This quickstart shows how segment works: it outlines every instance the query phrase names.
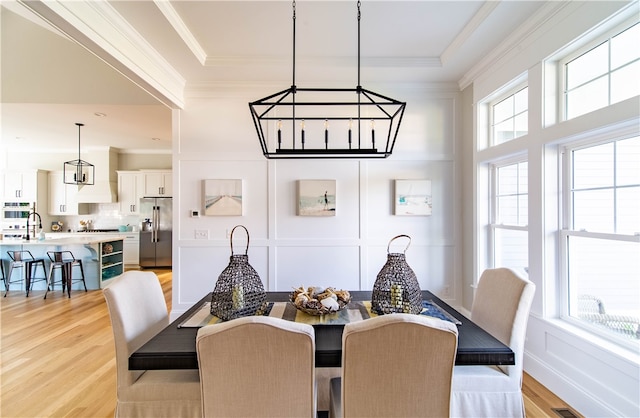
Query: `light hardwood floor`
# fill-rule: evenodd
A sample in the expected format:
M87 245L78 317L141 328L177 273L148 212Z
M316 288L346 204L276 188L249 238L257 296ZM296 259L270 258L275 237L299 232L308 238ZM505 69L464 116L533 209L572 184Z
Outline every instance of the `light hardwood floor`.
M6 298L0 297L0 322L1 326L0 349L0 417L112 417L116 400L116 382L115 353L108 311L101 291L73 291L70 299L57 290L43 301L43 291L33 293L27 298L22 291L15 289ZM529 376L525 375L523 388L527 417L559 417L551 408L565 408L569 406ZM171 305L171 270L157 270L169 310Z

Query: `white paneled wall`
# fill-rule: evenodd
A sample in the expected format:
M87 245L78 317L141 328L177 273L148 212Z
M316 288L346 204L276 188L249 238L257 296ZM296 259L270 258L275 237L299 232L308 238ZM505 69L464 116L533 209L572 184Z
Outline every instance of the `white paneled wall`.
M259 97L269 91L233 91L215 92L188 99L184 110L175 111L174 186L175 223L180 236L174 240L174 285L172 317L176 317L212 289L218 276L228 263L231 252L228 234L235 225L242 224L250 231L249 261L257 271L268 290L288 291L300 285L332 286L352 290L371 289L378 273L386 261L388 243L395 235L404 234L411 236L411 244L406 253L408 263L415 271L421 286L455 303L459 257L456 222L460 212L455 176L456 112L458 93L405 87L389 91L382 87L374 89L408 102L393 156L383 160L267 160L262 156L247 105L251 97ZM191 216L192 209L202 210L202 183L203 179L243 179L243 216ZM297 216L297 181L305 179L332 179L336 181L336 215L331 217ZM394 216L394 183L395 179L428 179L432 181L433 211L432 216ZM234 253L244 252L246 241L244 231L237 228L234 238ZM395 240L390 252L403 252L407 241ZM196 231L206 231L207 239L196 239Z

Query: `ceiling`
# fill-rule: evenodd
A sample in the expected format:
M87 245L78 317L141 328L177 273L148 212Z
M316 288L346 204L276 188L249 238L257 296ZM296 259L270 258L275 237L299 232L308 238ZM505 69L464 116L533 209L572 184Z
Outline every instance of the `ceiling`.
M83 147L111 145L125 152L171 152L171 110L140 87L85 48L45 23L30 10L32 4L43 4L38 1L15 2L3 0L1 10L1 52L2 146L14 150L54 149L77 150L78 134L77 122L85 123L81 135ZM292 85L292 2L288 1L112 1L105 4L128 29L139 33L183 82L185 95L202 87L268 85L282 89ZM546 3L542 1L400 1L364 0L361 6L361 84L367 88L394 83L405 83L453 88L465 87L473 78L474 71L514 31ZM356 2L298 0L296 4L296 85L308 87L356 86L357 82L357 23Z

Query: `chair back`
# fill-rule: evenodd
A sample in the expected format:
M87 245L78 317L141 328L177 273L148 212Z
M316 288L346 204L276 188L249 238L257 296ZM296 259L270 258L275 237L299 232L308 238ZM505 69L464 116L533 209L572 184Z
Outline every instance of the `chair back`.
M471 317L473 321L503 343L509 346L515 352L515 366L500 366L505 373L513 379L521 382L522 378L524 345L527 323L532 302L535 291L535 284L519 275L513 270L506 268L486 269L480 277L472 306Z
M105 288L104 293L110 316L113 330L116 352L117 380L118 391L125 389L138 379L143 371L129 371L128 366L129 356L170 323L162 288L158 278L154 272L136 271L132 270L124 273Z
M270 317L258 316L249 316L199 329L196 342L200 374L203 417L315 417L316 411L315 376L315 334L312 326Z
M68 262L72 262L75 261L75 257L74 257L72 252L67 250L63 251L47 251L47 254L51 262L58 263ZM66 256L67 258L64 257Z
M458 330L452 323L421 315L403 314L397 313L373 318L345 325L343 333L342 382L341 400L343 417L380 417L449 416L452 376L456 353Z
M32 254L29 250L17 250L13 251L7 251L7 253L13 262L20 262L24 261L26 262L30 261L34 261L35 259Z

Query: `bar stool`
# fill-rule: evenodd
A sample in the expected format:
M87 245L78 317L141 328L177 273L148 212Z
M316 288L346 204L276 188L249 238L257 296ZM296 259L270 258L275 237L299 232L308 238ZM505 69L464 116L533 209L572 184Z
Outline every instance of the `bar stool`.
M14 283L25 281L26 296L28 297L34 282L39 281L48 281L47 272L45 268L45 260L42 258L35 258L29 250L18 250L14 251L7 251L7 253L11 259L7 275L3 279L5 290L5 298L8 293L10 285ZM17 280L11 280L14 270L15 269L24 269L24 277ZM38 266L42 267L44 277L34 277Z
M67 251L48 251L47 254L50 260L49 279L47 285L47 290L44 297L46 299L48 291L53 289L54 283L61 283L63 293L66 287L68 297L70 297L71 287L73 283L82 281L86 292L87 290L82 260L76 259L71 251L65 250ZM72 268L77 265L80 269L81 278L74 281L72 279ZM54 269L60 269L61 273L61 280L56 282L54 279Z

